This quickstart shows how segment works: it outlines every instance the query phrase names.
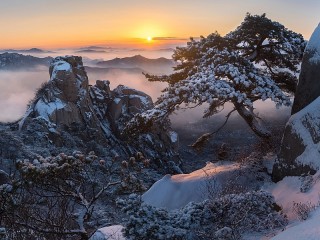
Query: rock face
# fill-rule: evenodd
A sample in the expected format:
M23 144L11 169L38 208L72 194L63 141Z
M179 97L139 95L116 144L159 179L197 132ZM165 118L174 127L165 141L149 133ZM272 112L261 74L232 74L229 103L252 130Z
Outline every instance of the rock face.
M144 134L140 134L137 139L133 139L129 142L122 138L121 133L126 124L136 113L140 113L153 107L152 99L146 94L137 90L120 85L112 91L110 90L109 81L97 80L95 86L90 86L86 72L83 66L82 57L70 56L58 57L53 60L50 67L50 80L37 92L26 113L19 123L19 129L22 133L25 140L30 143L36 143L40 146L48 149L52 146L56 146L81 149L97 148L92 150L101 150L105 155L126 157L134 154L138 151L142 152L146 157L154 159L169 159L175 155L175 150L177 150L178 138L177 134L170 129L170 126L158 126L150 132ZM126 139L130 139L129 135Z
M316 29L311 37L310 41L309 41L305 51L302 63L300 76L299 81L295 95L294 103L292 109L292 114L294 114L301 110L317 98L320 94L320 34L320 24Z
M320 97L319 97L302 110L291 116L286 126L281 146L281 149L273 169L273 180L278 181L287 176L295 176L305 174L313 174L320 169Z
M293 114L290 118L286 126L281 146L280 152L273 168L273 180L278 181L282 179L286 176L295 176L307 174L313 174L320 169L320 24L313 34L308 44L304 54L300 77L292 111Z

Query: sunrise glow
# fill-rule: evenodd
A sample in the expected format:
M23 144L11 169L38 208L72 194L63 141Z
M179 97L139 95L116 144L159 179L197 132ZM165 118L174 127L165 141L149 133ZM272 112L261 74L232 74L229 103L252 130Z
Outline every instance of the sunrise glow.
M261 0L259 4L245 3L232 0L227 4L217 1L204 0L202 4L192 1L171 1L167 0L159 1L150 1L138 0L133 4L129 1L124 0L118 1L107 1L93 0L89 2L82 0L76 1L76 5L73 1L66 1L58 0L53 2L32 0L27 2L20 0L15 0L13 4L9 1L0 1L1 14L0 19L2 23L0 27L2 34L0 48L21 48L36 47L49 48L109 44L118 44L127 45L133 42L137 45L153 46L168 43L168 39L172 40L179 39L188 39L192 37L206 36L215 31L223 35L234 29L240 23L247 12L258 14L265 12L268 17L276 17L273 19L281 22L291 29L301 33L308 39L314 27L319 21L317 12L312 15L312 11L317 11L320 6L320 1L316 1L310 9L302 12L308 12L308 17L302 14L297 14L293 17L294 12L289 9L292 5L288 4L291 0L278 1L274 0ZM266 7L276 4L277 8ZM227 12L233 17L226 17Z

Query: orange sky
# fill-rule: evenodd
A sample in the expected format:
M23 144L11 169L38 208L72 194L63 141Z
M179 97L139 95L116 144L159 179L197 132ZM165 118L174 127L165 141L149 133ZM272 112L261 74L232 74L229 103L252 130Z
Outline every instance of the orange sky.
M167 37L182 39L192 36L207 35L217 30L222 34L229 32L239 24L247 12L254 14L261 14L266 12L267 16L282 23L289 28L303 34L307 39L319 22L320 0L307 0L303 1L297 0L246 0L242 1L236 0L201 0L197 1L191 0L147 0L50 0L6 0L0 2L0 29L1 35L0 48L22 48L37 47L50 48L106 44L111 45L129 45L149 47L156 45L165 45L170 42ZM155 40L150 43L145 40L148 36L155 37L160 37L160 40Z

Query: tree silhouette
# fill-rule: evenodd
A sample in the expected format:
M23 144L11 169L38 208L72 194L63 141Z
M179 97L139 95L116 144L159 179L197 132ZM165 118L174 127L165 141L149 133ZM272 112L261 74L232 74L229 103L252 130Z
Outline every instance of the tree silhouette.
M278 106L283 105L287 106L291 104L289 96L296 90L298 67L301 61L306 43L302 35L289 30L281 24L267 18L265 14L261 15L252 15L248 13L242 23L236 29L225 36L221 36L216 32L206 37L201 36L199 40L191 38L186 47L176 47L172 58L178 63L173 74L159 76L144 74L149 81L160 81L168 83L168 87L163 90L163 94L159 97L153 109L138 115L129 123L125 131L132 133L151 126L154 122L163 121L169 115L179 108L182 103L188 107L194 107L208 102L209 106L204 113L204 117L209 117L221 111L226 102L231 102L235 108L231 111L237 111L257 135L264 138L270 137L270 133L254 113L254 101L270 99ZM213 133L208 133L197 140L199 144L208 139ZM228 113L226 121L230 117Z

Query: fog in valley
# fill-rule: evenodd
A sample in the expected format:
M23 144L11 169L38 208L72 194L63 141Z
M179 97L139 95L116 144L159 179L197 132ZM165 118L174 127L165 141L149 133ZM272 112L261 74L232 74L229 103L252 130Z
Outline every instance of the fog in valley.
M97 68L95 63L99 61L111 59L115 57L124 57L133 56L139 54L149 58L156 58L163 57L170 58L173 49L169 48L159 50L145 51L142 49L131 49L133 50L123 49L105 48L101 50L100 48L89 47L81 50L84 63L88 67L86 68L90 84L94 85L96 80L109 80L112 90L120 84L128 86L144 92L150 95L154 102L161 94L161 90L165 88L168 84L159 82L148 82L142 73L145 70L138 68ZM0 71L0 122L6 122L15 121L22 117L26 109L28 102L33 98L35 91L42 85L40 84L49 80L49 69L43 66L32 69L12 71ZM183 128L188 125L190 129L194 127L193 134L195 139L199 134L207 132L208 128L212 130L217 128L223 123L225 116L232 108L231 104L226 104L225 109L220 113L215 116L208 119L203 119L202 117L204 110L208 106L204 105L193 109L181 110L171 116L171 120L174 128L178 129ZM267 121L276 121L286 119L289 115L289 107L283 107L276 109L275 105L269 101L263 102L258 100L255 105L256 111L261 117ZM77 54L78 49L66 50L67 49L54 52L31 54L38 57L55 56L69 54ZM229 125L235 124L245 128L248 126L239 117L237 113L233 113L229 121ZM169 74L173 70L170 68L164 68L160 70L164 74ZM85 52L88 50L92 50L92 52Z

